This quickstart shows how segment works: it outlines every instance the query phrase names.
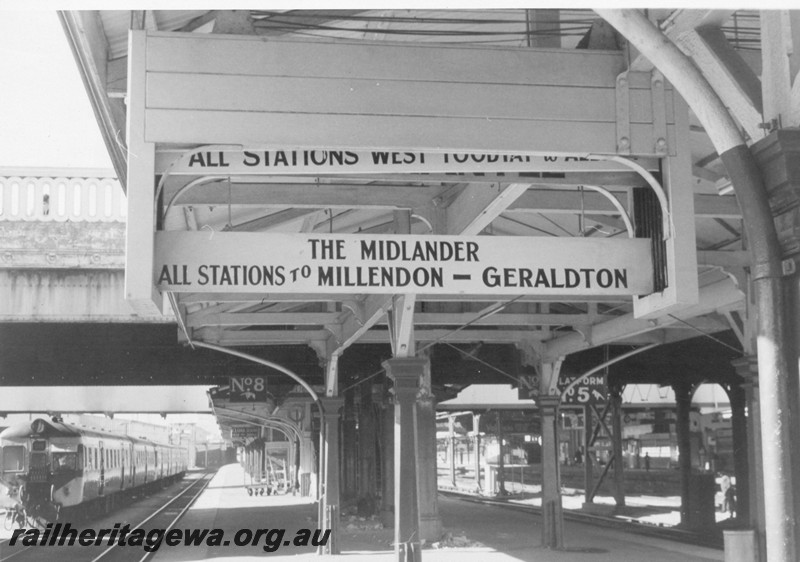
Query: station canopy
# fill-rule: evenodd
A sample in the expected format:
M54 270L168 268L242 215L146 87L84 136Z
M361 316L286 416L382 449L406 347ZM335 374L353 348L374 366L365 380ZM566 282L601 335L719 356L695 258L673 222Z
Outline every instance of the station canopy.
M419 349L431 343L469 353L479 347L534 342L542 352L556 357L603 345L631 347L670 342L731 329L745 330L739 314L745 307L739 284L746 263L739 210L719 158L695 115L682 116L680 98L645 61L631 78L630 92L617 82L633 56L620 37L591 10L499 10L120 11L64 12L62 18L85 77L120 179L132 197L123 147L132 145L125 135L129 30L143 30L153 54L174 37L219 38L225 49L231 36L258 38L294 56L291 46L345 45L363 58L361 70L371 70L369 57L359 47L380 45L393 49L433 47L450 54L477 49L463 69L437 68L437 58L410 71L404 58L378 78L340 92L339 120L349 115L348 95L361 102L361 119L381 103L392 103L405 119L406 130L371 130L374 139L414 137L410 123L438 101L404 96L391 77L425 72L444 81L462 71L484 78L496 71L484 57L494 54L506 61L514 53L535 57L543 65L509 101L510 89L486 109L496 84L462 84L454 102L462 114L473 100L492 115L486 125L497 128L509 106L527 106L530 121L521 124L535 137L552 126L569 131L573 119L590 132L589 120L602 101L586 103L569 88L562 99L545 96L520 103L529 95L571 80L558 57L583 56L574 68L602 59L609 69L606 77L609 127L628 127L635 144L641 121L663 136L638 153L611 149L597 159L582 149L591 140L552 134L553 152L519 150L513 143L519 123L507 121L509 144L496 150L455 142L450 146L401 146L393 143L355 146L273 145L228 139L186 142L192 131L177 131L172 141L156 144L154 185L160 184L155 230L170 243L156 244L152 283L168 293L181 321L184 338L226 347L310 345L324 357L355 344L389 344L394 327L388 314L399 295L414 293L413 337ZM305 103L311 121L316 103L342 85L303 75L300 67L291 84L274 77L265 103ZM213 103L213 88L194 88L155 71L148 83L152 133L175 117L168 110L170 87L193 92L192 104ZM729 11L719 15L729 44L749 60L756 47L743 31L759 26L755 13ZM326 105L318 127L279 138L324 138L337 110ZM613 159L620 156L636 163L665 187L667 207L662 207L639 170ZM635 245L646 238L646 253L664 251L661 265L638 261ZM610 243L618 243L624 265L603 267ZM642 95L647 107L665 104L666 114L641 117L637 103ZM332 288L328 291L306 285L284 291L292 276ZM535 108L564 116L562 125L544 121ZM637 302L675 291L664 306ZM241 76L224 76L245 92L253 85ZM450 290L458 282L483 284L482 290ZM681 274L695 283L686 292L674 286ZM647 289L605 290L632 286L644 273ZM246 120L232 98L228 118ZM669 205L679 200L690 209L688 219ZM669 251L669 243L682 236L683 247ZM196 253L190 257L170 254L175 248ZM429 135L430 124L420 124L419 135ZM617 110L620 103L631 106L623 117ZM235 60L233 68L250 68L245 61ZM574 265L573 256L595 265ZM379 87L390 100L373 97ZM306 60L304 67L317 68L318 61ZM563 290L528 291L529 286ZM664 226L664 209L673 221Z

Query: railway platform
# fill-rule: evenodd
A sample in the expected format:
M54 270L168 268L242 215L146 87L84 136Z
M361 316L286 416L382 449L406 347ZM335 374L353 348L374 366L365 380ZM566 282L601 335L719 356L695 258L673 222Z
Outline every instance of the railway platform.
M606 490L599 492L594 496L591 508L587 509L585 505L585 492L583 488L564 484L562 479L561 496L563 509L570 512L581 513L589 513L660 528L676 526L680 524L680 509L681 499L678 490L672 490L648 493L640 490L625 491L625 507L616 507L615 497ZM539 467L512 467L506 469L506 479L504 483L505 495L497 495L499 485L495 482L489 484L495 489L490 493L484 484L479 490L474 478L474 470L467 470L457 475L454 482L446 469L439 468L438 487L441 492L464 494L484 499L501 499L513 504L541 508L541 483L530 483L530 476L524 477L520 469L535 468ZM722 510L722 493L716 492L714 520L721 526L717 533L721 545L723 528L734 528L735 522L731 513ZM647 476L654 480L667 480L675 472L661 471L654 471Z
M573 522L565 522L565 550L551 550L540 546L541 519L537 516L492 505L482 505L439 495L439 506L444 528L442 540L423 546L422 559L428 561L490 562L513 561L540 562L582 560L596 562L621 562L634 561L663 562L724 560L722 551ZM266 556L289 557L293 560L320 560L313 545L299 546L289 544L301 529L317 530L317 507L313 501L289 495L249 496L244 486L245 477L240 465L227 465L221 469L202 494L176 526L182 529L221 529L230 544L215 546L162 546L155 555L156 561L241 560ZM383 529L377 522L343 514L339 539L340 555L329 557L335 559L394 561L392 549L393 529ZM283 542L272 552L265 552L263 548L268 535L264 535L257 545L236 546L231 539L245 529L256 533L258 529L284 529Z

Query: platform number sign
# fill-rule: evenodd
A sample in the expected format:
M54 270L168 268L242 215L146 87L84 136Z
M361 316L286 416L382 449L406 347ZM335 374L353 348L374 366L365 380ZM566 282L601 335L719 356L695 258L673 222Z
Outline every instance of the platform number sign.
M601 404L607 402L607 387L605 383L605 377L602 375L592 375L585 378L575 386L568 388L562 399L562 405L578 405ZM559 389L567 388L578 376L560 376L559 385Z
M558 388L562 395L561 406L580 406L592 404L602 404L606 402L608 393L604 375L595 375L586 377L578 384L570 388L567 387L578 377L574 375L563 375L559 376ZM518 392L519 399L537 399L539 392L539 381L537 375L526 375L521 377Z
M266 378L262 376L249 376L245 377L230 377L230 402L266 402Z

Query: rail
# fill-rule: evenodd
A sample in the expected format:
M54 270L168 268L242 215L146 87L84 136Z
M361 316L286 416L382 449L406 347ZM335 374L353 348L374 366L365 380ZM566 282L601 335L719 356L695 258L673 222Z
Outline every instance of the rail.
M214 472L206 472L198 479L143 520L136 525L136 528L142 528L144 524L148 522L160 514L175 502L183 497L188 491L192 489L199 483L201 484L189 500L181 508L179 512L175 517L171 518L169 524L162 527L169 531L175 525L203 492L209 484L214 475ZM124 548L118 545L112 545L96 557L91 560L91 562L97 562L113 552L117 552ZM143 562L151 556L154 552L147 552L138 559L138 562Z
M159 527L172 528L205 489L216 472L210 471L202 474L199 478L192 482L178 493L167 501L132 528L140 528L146 523L162 513L169 507L177 501L182 500L179 504L180 510L177 516L170 518L169 523ZM126 549L118 545L112 545L105 549L90 561L95 562L105 559L113 552L121 552L124 559L128 559L133 555L138 562L146 560L153 553L145 553L143 557L136 549ZM0 558L0 562L5 562L25 553L29 556L34 553L34 559L39 560L39 547L27 546ZM58 556L63 560L68 560L80 555L80 549L75 549L71 547L66 547L71 550L61 551ZM195 492L186 500L186 495L191 489ZM27 556L22 556L21 560L25 560ZM80 559L86 560L85 556Z

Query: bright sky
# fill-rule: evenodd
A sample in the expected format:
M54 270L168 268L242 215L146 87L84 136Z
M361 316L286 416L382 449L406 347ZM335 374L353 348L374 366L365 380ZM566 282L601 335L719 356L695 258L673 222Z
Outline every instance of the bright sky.
M0 166L15 167L46 167L111 168L111 164L70 49L55 12L33 11L0 11L0 124Z

